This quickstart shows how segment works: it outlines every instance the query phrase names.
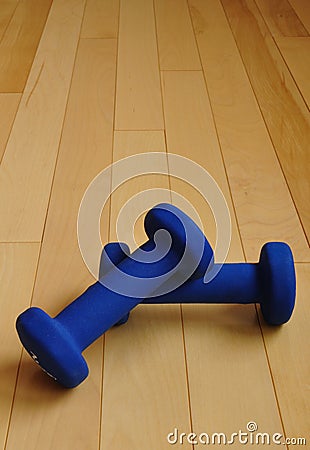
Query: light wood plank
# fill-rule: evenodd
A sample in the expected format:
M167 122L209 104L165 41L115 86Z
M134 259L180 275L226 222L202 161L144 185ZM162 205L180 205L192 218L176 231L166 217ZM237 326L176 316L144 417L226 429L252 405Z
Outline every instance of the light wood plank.
M146 305L137 307L131 316L128 323L120 328L111 329L106 336L104 371L104 395L101 440L101 450L120 450L124 448L129 450L156 449L168 450L172 447L167 441L166 436L177 425L183 430L190 430L190 424L186 383L186 373L184 359L184 348L182 340L182 330L179 306L172 306ZM179 450L192 448L185 445L174 445Z
M258 6L264 19L266 22L271 33L274 37L285 36L307 36L309 35L290 3L289 0L256 0L256 3Z
M190 0L190 6L207 83L213 112L227 172L245 253L248 261L255 261L264 242L281 240L290 243L297 261L310 260L310 254L307 242L288 188L252 89L222 7L217 0L211 1L208 5L200 0Z
M116 40L81 40L80 44L71 88L59 157L46 227L33 299L33 304L42 307L51 315L55 314L84 290L93 281L81 257L77 241L76 224L80 201L88 184L99 171L111 162L112 154L112 133L114 106L114 95L116 60ZM84 353L90 369L90 374L84 383L75 390L65 391L59 387L34 365L28 356L23 359L13 411L7 449L24 448L91 449L97 449L100 417L100 404L102 365L102 339L100 339ZM102 238L105 243L108 237L106 227ZM106 208L103 215L107 223L109 218ZM25 404L25 398L31 399L31 404Z
M87 0L81 33L81 38L117 38L118 36L119 5L119 0Z
M72 82L55 176L46 224L34 300L40 301L42 297L53 314L64 306L93 280L82 259L77 240L77 220L80 203L87 187L97 174L112 162L112 140L116 61L116 40L81 40L79 46ZM102 240L107 242L109 228L107 224L109 207L104 209L104 226L102 230ZM46 286L49 282L55 288L50 290L50 294L46 293Z
M161 70L200 70L201 66L197 49L195 38L193 31L190 17L186 0L155 0L155 6L156 22L160 63Z
M129 244L132 250L141 245L147 238L144 231L143 222L145 213L143 213L134 229L134 235L131 234L129 229L135 222L137 218L135 214L139 211L143 212L146 207L146 212L153 206L163 201L169 202L171 199L170 192L162 191L162 197L160 197L160 192L149 192L145 194L145 197L133 199L132 205L128 210L124 222L124 226L121 227L121 223L117 224L118 216L123 206L128 200L132 199L135 195L148 189L169 189L168 177L164 175L150 174L146 174L141 176L130 179L120 186L112 196L110 226L110 240L123 240ZM123 158L127 158L135 154L141 154L151 152L165 152L165 144L164 133L161 131L136 131L128 132L116 131L114 134L114 141L113 162L117 161ZM155 162L154 169L167 173L167 161L160 158ZM112 180L118 179L120 175L119 168L116 172L112 171ZM136 163L128 159L127 164L129 169L134 168ZM123 233L118 235L117 231ZM132 242L134 238L137 242Z
M189 393L192 412L193 431L197 433L203 431L211 433L220 431L229 434L244 427L254 418L262 429L275 432L282 429L278 410L255 309L252 305L243 306L229 305L182 305L189 381ZM198 72L164 72L163 77L163 91L168 151L173 152L177 151L182 155L201 163L208 169L223 191L230 208L233 224L233 236L229 256L230 260L238 261L243 260L243 256L228 187L205 86L202 74ZM172 177L171 182L171 189L188 196L188 187L177 185ZM209 237L208 217L204 214L201 219ZM213 405L210 409L205 405Z
M259 427L258 432L277 433L283 433L281 422L260 330L257 321L255 310L252 306L237 305L223 306L215 305L197 306L184 305L183 309L186 349L188 364L190 395L192 408L193 426L195 432L202 430L210 434L221 431L230 437L232 433L240 430L247 431L246 426L249 421L255 421ZM236 444L240 450L243 446ZM214 405L208 409L206 405ZM258 448L265 447L261 444Z
M42 32L44 28L51 4L53 0L21 0L19 3L0 43L0 92L23 92Z
M303 97L309 108L310 108L310 69L309 71L310 63L310 37L306 38L278 38L276 41L279 48L292 74Z
M15 117L17 111L21 96L20 94L0 94L0 115L1 119L0 124L0 162L3 156L8 139Z
M98 341L95 345L89 348L85 354L88 365L92 367L92 372L87 384L83 384L77 389L66 390L52 381L46 374L39 370L27 354L23 353L11 420L6 449L14 450L20 448L27 450L39 450L44 443L46 449L51 450L56 447L60 450L67 450L71 444L79 450L87 448L94 450L98 450L99 407L101 375L102 342Z
M308 0L289 0L291 4L301 20L308 31L310 34L310 11L309 4Z
M35 243L27 244L28 243L18 244L0 244L0 264L1 268L0 277L0 303L1 307L0 322L0 394L1 398L0 407L0 447L4 448L14 393L16 378L22 350L16 335L14 324L18 314L29 306L31 299L37 264L39 251L39 244Z
M307 237L310 238L310 204L304 198L310 198L310 179L309 175L310 155L308 148L310 137L310 120L308 110L272 38L269 34L266 26L254 2L250 0L232 2L225 0L221 0L224 6L251 83L256 95L290 190Z
M6 0L1 2L0 13L0 42L6 29L13 15L19 0Z
M66 2L56 0L53 4L18 111L2 163L0 178L0 214L2 218L0 226L0 241L40 241L42 234L55 164L65 111L84 6L84 0L70 0Z
M310 315L309 304L310 280L310 264L296 264L297 278L297 301L294 313L291 322L283 327L274 329L263 325L264 337L270 364L275 384L277 395L287 437L306 437L308 446L310 423L310 394L309 389L310 355L309 338L310 340L309 325ZM288 447L293 450L296 446L292 445Z
M233 259L238 258L243 259L238 230L226 176L209 101L202 73L198 72L174 72L162 73L164 106L168 149L170 153L176 153L190 159L204 167L215 180L224 194L230 212L232 224L232 236L228 259L233 255ZM171 181L172 191L184 193L199 213L203 223L206 236L214 248L216 237L216 224L211 209L198 192L173 177ZM197 182L203 180L191 179L192 187L196 186ZM190 165L188 170L190 178Z
M285 208L290 208L293 219L294 213L289 197L285 192L283 184L278 182L283 178L272 154L272 148L261 120L260 115L240 60L223 11L219 3L214 1L206 7L204 2L197 0L191 0L190 4L207 81L212 105L227 168L246 253L250 258L263 242L263 234L258 233L262 216L266 222L263 226L266 235L277 240L277 233L284 241L289 235L294 243L293 234L299 229L300 238L300 226L290 220L291 225L288 229L279 222L273 230L272 223L274 219L272 211L279 207L272 202L277 198L276 193L282 196L276 201L283 206L282 214L285 220ZM230 372L235 370L228 357L221 361L221 368L217 372L221 385L235 391L235 402L240 404L239 391L223 381L225 371L222 367L223 362L229 361L226 370ZM250 319L243 308L232 306L226 317L227 323L234 327L231 316L234 310L245 321ZM242 341L238 346L236 358L240 357L246 360L256 352L247 347ZM243 228L254 214L260 211L265 200L267 207L264 213L263 209L251 226L246 240ZM212 322L208 328L216 327L220 315L211 309L208 316L205 312L205 319ZM302 255L302 250L308 246L303 238L293 245L295 254ZM266 430L266 422L262 425L262 419L258 419L255 411L256 421L261 432ZM253 378L248 376L249 370L245 370L247 377L242 380L250 388ZM284 329L284 333L294 327L295 315L292 320ZM210 389L212 400L218 404L218 396ZM270 430L281 432L275 420ZM269 387L269 395L266 399L269 403L274 395ZM277 187L268 186L271 181L277 183ZM238 199L238 192L241 196L247 193L242 203L242 198ZM199 344L199 328L195 337ZM192 321L192 329L195 334L194 323L194 315ZM274 373L271 355L269 355L272 367L272 376ZM272 189L274 199L267 193ZM281 368L279 364L278 370L283 372L284 361ZM285 362L286 373L291 371ZM278 396L278 383L275 382L276 392ZM296 409L290 408L291 414L295 414ZM258 363L250 358L249 364ZM206 325L201 318L201 327ZM194 378L194 389L196 389L196 378ZM266 325L263 330L271 331ZM245 151L241 152L244 141ZM265 406L266 410L270 411L270 406ZM286 420L283 427L287 430ZM211 36L216 45L212 45ZM250 195L252 205L248 203ZM283 418L283 411L280 403L281 413ZM240 193L240 186L245 192ZM236 344L232 338L232 346ZM217 359L213 364L219 364ZM246 151L249 147L252 152ZM298 402L302 401L299 395ZM251 187L254 182L252 194ZM263 192L266 184L267 190ZM262 371L257 369L262 376ZM262 198L258 197L262 192ZM223 397L227 395L225 390ZM263 383L267 382L265 377ZM221 427L220 422L217 428Z
M119 41L116 103L116 130L154 130L163 129L163 122L158 61L155 27L153 4L152 0L131 0L121 3L120 12Z
M133 311L127 324L119 328L110 330L105 338L104 379L103 411L101 433L101 450L113 450L125 448L129 450L144 449L167 449L171 447L166 440L166 435L176 422L187 430L189 426L189 409L187 395L183 340L179 306L144 305L137 308ZM113 156L114 161L132 154L152 152L166 152L163 132L157 132L116 132ZM116 239L115 229L116 219L124 203L138 193L154 187L169 189L168 178L163 175L141 176L125 183L123 189L119 189L111 196L111 223L110 240ZM127 219L127 236L123 235L126 242L130 241L134 221L131 215ZM136 232L136 239L138 244L145 241L145 234L140 220ZM155 204L163 200L170 201L169 191L166 197L160 199L158 194L148 199ZM167 171L167 167L159 160L154 169ZM143 202L138 200L131 207L143 208ZM175 446L180 449L184 446Z
M126 326L112 330L106 335L105 363L102 367L102 339L90 347L85 355L91 370L90 378L76 390L68 391L59 388L24 355L22 360L7 445L7 449L95 449L112 450L169 449L165 436L176 427L187 433L191 431L185 361L188 367L192 423L195 432L236 431L255 419L261 432L282 432L275 397L276 392L286 436L308 436L309 422L308 374L309 367L307 294L309 290L309 264L297 264L298 298L296 311L291 322L278 330L262 327L269 360L266 359L254 308L250 306L196 306L174 307L143 306L136 308ZM229 202L232 215L235 207L247 259L256 260L261 242L270 238L288 240L299 260L306 259L303 252L308 249L254 97L219 1L190 1L201 54L205 54L204 67L212 111L201 74L165 73L163 80L167 118L168 149L195 160L209 170L230 199L225 170L228 175L234 206ZM33 302L53 314L79 294L92 280L81 259L76 242L76 217L80 199L88 183L111 159L115 62L115 40L106 42L85 39L80 44L49 209ZM0 290L0 303L5 302L9 312L0 316L0 342L6 344L0 350L0 446L6 435L21 348L12 325L17 315L30 301L39 243L0 244L0 266L4 267ZM33 116L40 131L39 117L45 109L47 97L49 116L42 131L47 139L38 141L33 127L29 129L29 140L25 132L16 131L15 142L21 138L15 160L15 147L10 146L10 162L21 160L19 172L12 182L17 185L21 174L25 182L15 196L27 197L24 191L33 177L25 178L22 169L29 154L32 160L25 165L28 172L42 149L49 153L54 136L47 127L54 129L55 118L62 128L64 114L59 109L59 89L56 90L56 108L61 117L49 113L54 106L55 86L50 82L56 77L50 64L48 81L44 82ZM115 159L147 151L165 151L163 132L117 132L114 136ZM156 186L169 187L166 179L154 175L133 180L118 189L112 200L111 232L108 237L109 207L102 212L102 240L116 239L114 226L118 212L125 201L139 190ZM201 215L208 238L215 244L215 224L209 208L194 188L171 178L172 195L168 191L166 200L176 203L183 194ZM229 260L243 260L243 254L234 218L233 244L229 254ZM10 95L0 96L0 144L2 127L7 134L14 114L8 105L11 116L2 118L1 99ZM134 228L137 244L145 239L141 217ZM4 191L0 201L1 220L6 220L4 203L13 199ZM45 183L46 166L40 163L33 172L41 173L37 188ZM75 55L76 46L72 44L69 54L60 54L63 61ZM37 209L28 208L29 220L37 221ZM128 69L140 67L140 60L128 61ZM182 340L182 318L186 337L186 356ZM306 3L299 14L305 25ZM130 239L130 226L124 228L126 241ZM104 374L103 400L101 405L102 369ZM268 364L271 368L275 389L275 393L270 379ZM68 79L59 77L57 83L67 85ZM226 166L221 160L217 132ZM28 96L40 70L38 65ZM180 449L193 447L184 444L173 446ZM303 0L290 0L291 4L302 4ZM246 33L250 41L252 35L250 26ZM150 114L144 104L141 114ZM269 71L270 59L262 69ZM159 200L155 194L151 199L156 204ZM140 47L145 40L141 32ZM8 178L15 176L13 168ZM31 108L32 97L26 107ZM305 130L301 120L301 134ZM35 150L30 146L35 139ZM15 218L9 225L15 227ZM6 257L1 258L3 247ZM267 42L270 36L266 28Z

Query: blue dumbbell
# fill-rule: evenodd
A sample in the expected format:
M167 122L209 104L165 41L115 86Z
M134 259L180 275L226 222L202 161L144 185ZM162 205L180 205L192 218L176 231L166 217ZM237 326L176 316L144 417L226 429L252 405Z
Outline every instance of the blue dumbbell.
M105 245L102 252L100 261L99 272L99 280L104 279L104 277L113 267L118 266L121 261L122 261L130 255L130 250L127 244L122 242L112 242ZM127 322L130 313L128 313L117 322L116 322L114 326L118 326L122 325Z
M124 245L106 247L105 254L119 264L108 268L107 260L103 278L91 286L80 296L54 318L49 317L42 309L32 307L23 312L17 319L16 328L21 341L27 351L43 370L65 387L74 387L81 383L88 375L87 363L82 355L82 351L112 326L120 322L143 298L147 298L164 283L178 274L181 279L189 278L188 268L194 267L192 277L203 276L213 256L212 249L199 228L189 217L177 208L167 204L160 204L149 211L145 218L144 227L149 240L131 255L127 255L128 251ZM132 277L133 283L128 281L128 275ZM123 287L123 293L118 291Z
M296 282L293 256L290 247L284 242L269 242L262 247L259 262L251 264L247 263L228 263L223 265L213 279L209 283L204 283L204 276L200 276L187 280L179 287L167 294L151 297L143 300L143 304L180 303L200 303L225 304L229 303L240 304L260 303L261 310L265 321L271 325L281 325L287 322L290 318L294 309L296 292ZM218 265L214 264L211 270L216 270ZM123 323L128 319L128 315L123 319Z

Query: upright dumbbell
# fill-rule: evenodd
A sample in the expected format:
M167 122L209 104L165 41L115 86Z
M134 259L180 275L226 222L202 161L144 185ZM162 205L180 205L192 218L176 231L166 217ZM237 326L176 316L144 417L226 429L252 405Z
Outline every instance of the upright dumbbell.
M150 304L169 303L232 303L241 304L260 303L261 310L265 321L271 325L282 325L290 319L295 305L296 282L293 256L289 246L285 243L279 242L269 242L262 247L258 263L228 263L223 265L211 282L204 283L204 276L188 280L170 293L145 299L142 303ZM217 270L217 264L213 264L212 270Z
M188 268L193 267L192 277L203 276L213 256L212 249L197 225L185 214L177 208L167 204L159 204L147 213L144 223L145 230L149 240L131 255L127 255L128 251L124 246L106 248L106 256L110 259L116 258L118 265L111 264L101 280L92 285L80 296L54 318L49 317L42 309L32 307L23 312L17 319L16 324L17 332L24 347L41 368L65 387L74 387L83 381L88 375L87 363L82 355L83 350L107 330L125 317L130 310L178 273L181 279L188 277ZM124 293L119 293L118 288L123 286ZM129 275L134 282L128 282Z

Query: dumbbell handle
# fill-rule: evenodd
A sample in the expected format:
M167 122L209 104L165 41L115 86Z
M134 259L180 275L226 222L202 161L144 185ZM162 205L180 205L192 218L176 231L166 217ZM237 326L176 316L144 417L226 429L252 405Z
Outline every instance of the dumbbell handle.
M80 296L54 318L74 339L81 352L106 331L121 320L125 315L145 298L149 297L177 271L181 274L184 267L192 265L197 274L204 273L213 256L213 252L208 242L201 231L193 221L181 211L171 205L161 204L151 209L145 217L145 229L149 240L129 256L124 259L105 274L102 279L91 286ZM118 287L123 285L125 294L118 293ZM186 239L191 239L190 246ZM128 275L132 277L128 283ZM182 259L181 267L178 265Z
M256 302L262 295L259 285L258 274L258 264L241 264L226 264L222 266L215 278L208 283L204 283L203 277L187 281L178 288L166 294L155 297L150 297L157 287L153 280L152 285L142 294L147 298L128 297L111 291L99 281L90 286L85 292L56 316L56 320L73 334L82 351L96 339L111 327L136 306L140 303L150 304L171 303L240 303L244 304ZM124 272L131 263L125 258L118 267ZM119 275L113 269L104 277L114 277ZM90 327L89 323L100 323L100 327Z
M143 298L151 295L154 290L163 282L161 278L151 277L147 284L139 285L139 297L125 296L110 289L106 286L118 286L122 281L122 273L126 274L142 272L140 276L145 278L145 274L140 270L143 266L130 257L126 257L115 267L105 274L101 280L96 282L57 315L55 319L62 326L69 331L74 338L81 352L106 331L118 322L123 316L140 303ZM161 273L161 262L152 263L152 274ZM149 241L130 256L134 257L136 252L141 250L149 251L153 244Z
M109 290L98 281L92 285L54 318L65 328L68 329L75 339L81 352L100 336L117 322L127 313L128 309L134 308L141 299L126 298ZM94 323L100 323L100 327L89 326Z
M172 303L239 303L244 304L253 303L261 298L263 294L259 277L258 263L251 264L247 263L226 263L220 269L214 278L210 282L205 283L203 277L187 281L178 288L166 294L155 297L144 299L142 303L149 304ZM216 268L216 263L213 268Z

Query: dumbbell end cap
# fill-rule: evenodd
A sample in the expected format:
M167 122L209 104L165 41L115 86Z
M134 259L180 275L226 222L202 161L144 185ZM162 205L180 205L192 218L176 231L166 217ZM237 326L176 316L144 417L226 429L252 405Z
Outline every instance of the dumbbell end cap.
M31 307L18 316L16 323L16 327L20 340L27 351L37 364L50 376L65 387L72 388L81 383L88 376L88 366L79 349L76 345L72 337L69 333L57 320L52 318L39 308Z
M293 255L290 248L286 243L280 242L271 242L266 244L262 247L259 264L260 275L263 291L263 297L261 301L261 311L266 322L271 325L281 325L287 322L290 318L293 312L295 304L296 288L296 280Z

